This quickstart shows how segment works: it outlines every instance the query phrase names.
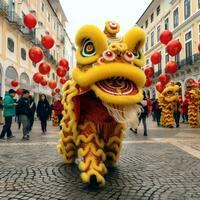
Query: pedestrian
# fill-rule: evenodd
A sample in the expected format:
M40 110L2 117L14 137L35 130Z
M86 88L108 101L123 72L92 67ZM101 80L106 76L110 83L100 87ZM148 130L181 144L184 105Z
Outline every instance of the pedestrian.
M60 124L61 121L63 116L62 114L63 108L64 110L62 103L61 104L61 99L58 99L58 100L54 102L53 107L53 111L54 109L56 116L57 114L58 119L58 123L60 127L60 130L62 128Z
M188 101L186 98L182 101L181 108L181 113L182 119L182 123L187 123L188 121Z
M162 111L159 105L158 100L157 98L153 103L152 110L154 114L157 124L157 126L160 126L160 122L161 112Z
M146 119L148 115L148 105L146 97L146 95L143 91L143 99L141 103L138 104L142 107L142 111L139 117L139 125L142 120L142 122L144 130L144 136L147 136L147 126ZM130 130L136 134L137 134L137 129L130 128Z
M3 125L3 99L4 98L0 97L0 125Z
M31 110L30 116L29 120L30 118L30 131L31 131L33 126L35 114L36 109L36 105L33 97L31 96L29 96L30 112Z
M42 132L44 135L46 131L47 133L47 121L49 117L50 111L50 106L48 101L45 95L43 93L40 97L40 99L37 106L37 117L38 115L40 122L41 120L41 126Z
M27 90L23 90L23 94L21 98L19 99L18 103L19 115L20 122L22 123L23 129L23 138L21 139L28 140L30 139L29 131L30 133L30 121L31 111L29 102L29 98L30 92Z
M180 114L181 108L179 100L177 100L174 105L174 119L176 124L176 128L180 127L179 126L180 118Z
M4 124L0 137L0 139L4 140L4 138L7 133L7 139L14 137L11 130L12 121L12 117L15 116L16 112L15 105L16 107L16 104L14 100L15 94L16 96L16 91L12 89L10 89L8 93L7 91L5 94L3 107L4 123Z

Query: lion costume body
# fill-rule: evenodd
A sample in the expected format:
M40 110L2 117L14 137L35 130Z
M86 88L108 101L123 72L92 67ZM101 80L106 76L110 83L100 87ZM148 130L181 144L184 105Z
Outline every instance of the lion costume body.
M75 39L77 47L76 53L77 65L73 70L71 79L67 81L63 88L63 98L62 102L64 106L63 119L61 123L62 127L60 134L60 139L57 148L60 154L62 154L65 163L73 163L78 156L80 161L79 168L81 171L81 178L84 183L97 184L99 187L105 185L105 181L104 176L107 172L106 165L115 165L118 159L122 145L122 141L125 130L125 125L129 122L138 125L138 118L137 116L140 111L138 104L143 98L142 91L146 78L141 68L144 64L144 56L141 51L145 41L145 34L143 30L138 27L134 27L127 32L123 38L119 38L115 35L119 32L120 27L118 23L108 21L105 25L104 33L94 25L84 25L78 32Z

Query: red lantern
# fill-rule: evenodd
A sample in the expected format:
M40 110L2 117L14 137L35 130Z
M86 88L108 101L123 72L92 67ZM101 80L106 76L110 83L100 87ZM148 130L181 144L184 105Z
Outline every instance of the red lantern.
M145 87L150 87L152 83L151 79L149 78L146 79Z
M60 91L59 87L58 89L57 87L55 90L56 93L59 93Z
M169 42L166 48L167 53L171 56L175 56L176 55L181 51L182 47L181 43L177 40L173 40Z
M57 84L55 80L53 80L49 81L49 84L48 84L51 89L55 89L57 86Z
M151 56L151 61L153 64L157 64L160 63L161 59L161 53L159 52L154 52Z
M52 91L51 95L52 93L52 96L54 96L56 95L56 92Z
M46 86L47 84L47 80L43 79L42 79L40 83L42 86Z
M67 80L65 78L61 78L60 81L61 84L65 84Z
M43 79L44 79L42 74L38 72L33 75L33 80L37 83L39 84L39 82L40 84Z
M39 66L39 72L44 75L48 74L49 73L51 69L51 65L47 62L42 62Z
M59 66L64 66L62 67L66 68L67 72L69 69L69 65L68 61L64 58L62 58L59 62Z
M200 42L198 45L198 50L200 53Z
M146 67L144 70L144 72L147 78L148 76L149 78L153 76L154 72L154 68L152 67Z
M54 43L54 39L49 35L45 35L44 37L43 35L41 42L43 46L47 49L49 49L53 47L55 42Z
M23 89L22 88L18 88L16 91L16 92L18 95L22 95L23 91Z
M169 61L166 65L166 72L172 74L176 73L178 69L178 67L177 63L173 61Z
M13 80L12 82L11 80L11 84L13 87L17 87L19 83L18 82L17 80Z
M161 43L165 44L165 45L169 44L167 43L172 40L173 35L171 31L167 30L163 31L160 35L160 39Z
M60 66L58 66L56 70L57 75L61 77L64 77L65 76L67 71L64 67Z
M159 81L164 85L166 85L170 80L170 76L169 75L164 73L163 75L162 73L159 77Z
M165 86L160 82L159 82L157 83L156 84L156 90L160 93L162 93L163 89L164 91Z
M41 61L42 60L44 55L42 49L40 47L34 46L33 47L29 49L29 57L35 64Z
M24 16L23 22L24 20L24 25L30 29L34 28L36 26L37 22L36 18L33 14L29 13L31 14L26 14L28 15Z

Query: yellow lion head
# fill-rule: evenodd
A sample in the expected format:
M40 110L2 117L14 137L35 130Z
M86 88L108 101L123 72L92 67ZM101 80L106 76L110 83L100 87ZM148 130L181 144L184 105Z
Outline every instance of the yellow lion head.
M145 60L142 50L145 40L145 33L140 27L132 27L121 39L116 36L120 29L120 26L116 22L108 21L105 24L104 32L94 25L86 25L80 28L76 36L75 41L78 48L76 52L77 66L73 69L72 77L81 88L88 88L94 91L95 95L103 101L107 103L114 104L128 105L137 103L141 101L143 97L142 92L142 87L144 86L146 78L141 68L144 64Z

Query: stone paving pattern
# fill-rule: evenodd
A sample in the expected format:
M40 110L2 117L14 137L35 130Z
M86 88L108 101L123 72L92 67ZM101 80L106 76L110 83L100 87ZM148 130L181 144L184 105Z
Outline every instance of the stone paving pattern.
M199 141L200 137L200 130L193 130L186 127L172 130L150 127L149 136L144 138L140 129L137 136L129 132L127 133L119 161L116 168L111 168L106 178L107 183L104 188L97 189L91 188L81 183L79 176L80 173L76 165L65 165L56 151L55 145L58 137L58 129L49 125L50 132L44 136L41 135L38 123L32 133L30 141L22 141L20 132L15 128L16 137L10 141L0 142L0 199L7 200L34 200L38 199L67 200L77 199L84 200L93 199L104 200L109 199L126 200L124 199L137 200L169 199L178 200L200 200L200 159L197 158L177 147L167 142L160 142L160 140L168 138L191 140ZM156 142L156 138L161 139Z

